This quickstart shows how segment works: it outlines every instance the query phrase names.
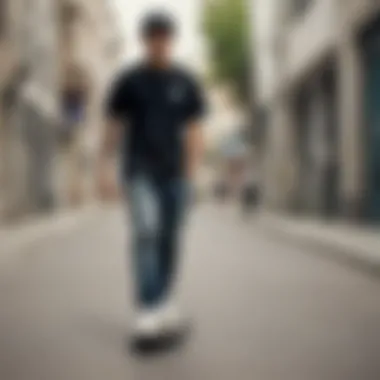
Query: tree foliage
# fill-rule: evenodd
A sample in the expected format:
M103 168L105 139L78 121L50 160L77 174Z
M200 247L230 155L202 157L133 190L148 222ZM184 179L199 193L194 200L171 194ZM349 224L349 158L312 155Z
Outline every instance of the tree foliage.
M214 78L233 87L239 99L244 103L248 103L250 89L249 70L250 55L249 42L249 29L248 8L245 0L218 0L207 3L205 15L205 31L209 39L212 61L212 66Z

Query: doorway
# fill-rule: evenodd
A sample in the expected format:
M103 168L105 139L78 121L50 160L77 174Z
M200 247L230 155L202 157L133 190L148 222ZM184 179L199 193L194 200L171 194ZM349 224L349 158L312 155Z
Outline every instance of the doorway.
M380 100L380 19L378 19L365 34L363 40L364 59L365 85L365 95L364 99L365 103L366 137L367 187L367 214L369 218L374 221L380 222L380 106L379 108Z
M296 210L325 217L333 217L339 213L339 182L338 147L339 138L338 134L336 69L335 60L332 58L327 61L299 87L293 102L294 115L296 151L298 156L298 189L295 194L296 198L294 204Z

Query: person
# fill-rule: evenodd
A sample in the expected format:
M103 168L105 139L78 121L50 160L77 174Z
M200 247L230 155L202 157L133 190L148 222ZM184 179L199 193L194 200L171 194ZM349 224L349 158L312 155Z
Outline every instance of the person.
M181 233L191 193L191 186L201 160L203 145L201 122L205 109L204 94L196 79L185 69L174 63L171 54L176 33L176 24L169 15L161 13L150 13L143 20L141 30L142 41L145 48L145 58L133 68L124 70L114 81L106 103L107 122L102 147L102 168L107 167L107 162L117 149L118 141L122 141L121 154L124 180L132 224L132 247L135 284L135 298L138 311L134 331L136 338L153 338L167 332L174 332L183 326L184 319L180 315L176 301L175 281L178 270L178 264ZM100 180L101 188L107 191L107 182Z
M257 173L253 172L248 168L246 168L241 190L241 203L243 214L244 216L248 216L254 208L258 208L259 198L259 191L257 177Z

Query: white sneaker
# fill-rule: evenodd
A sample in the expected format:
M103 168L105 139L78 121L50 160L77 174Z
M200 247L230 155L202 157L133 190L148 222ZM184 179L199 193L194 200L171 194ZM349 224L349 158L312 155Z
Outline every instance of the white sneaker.
M168 333L174 333L178 332L183 329L183 328L185 324L185 320L180 312L179 308L174 304L167 304L163 309L162 315L164 330Z
M161 309L155 309L151 310L147 310L143 311L137 316L136 323L134 331L135 336L140 339L152 339L157 337L161 335L164 329L163 314Z

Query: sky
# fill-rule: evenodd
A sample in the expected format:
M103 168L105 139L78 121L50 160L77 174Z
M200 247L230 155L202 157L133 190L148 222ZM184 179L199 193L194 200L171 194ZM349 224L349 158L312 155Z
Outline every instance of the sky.
M203 0L112 0L114 3L121 18L125 33L126 41L126 57L127 61L132 61L141 55L141 45L138 36L138 30L139 22L146 13L152 10L160 10L164 9L174 16L179 26L180 32L175 52L177 58L184 63L187 63L197 68L204 63L204 43L200 27L202 6Z

